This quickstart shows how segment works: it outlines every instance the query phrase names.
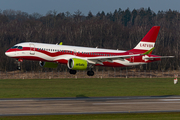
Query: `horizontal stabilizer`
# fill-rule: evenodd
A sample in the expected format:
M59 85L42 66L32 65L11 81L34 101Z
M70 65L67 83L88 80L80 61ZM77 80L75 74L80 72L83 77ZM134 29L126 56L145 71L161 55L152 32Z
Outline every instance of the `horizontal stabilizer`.
M149 60L153 60L157 58L161 58L159 59L166 58L174 58L174 56L159 56L157 57L146 57L143 59Z

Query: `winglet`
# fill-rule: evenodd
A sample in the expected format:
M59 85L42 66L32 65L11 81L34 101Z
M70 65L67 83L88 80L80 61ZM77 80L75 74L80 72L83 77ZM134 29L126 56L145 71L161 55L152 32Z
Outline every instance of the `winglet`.
M143 54L143 55L147 55L151 53L152 53L152 51L156 48L154 47L152 48L146 52L144 53Z
M62 45L63 43L64 42L60 42L59 45Z

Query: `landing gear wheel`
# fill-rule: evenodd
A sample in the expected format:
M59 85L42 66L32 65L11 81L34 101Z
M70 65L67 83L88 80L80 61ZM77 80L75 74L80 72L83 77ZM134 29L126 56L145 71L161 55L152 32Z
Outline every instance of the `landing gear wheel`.
M93 76L94 74L94 72L92 71L87 71L87 75L89 76Z
M18 59L17 64L17 70L21 70L21 61L20 63Z
M75 70L69 70L69 73L72 74L76 74L77 71Z
M20 58L16 60L17 64L17 70L21 70L21 62L23 62L23 59Z
M21 70L21 67L19 66L17 66L17 70Z

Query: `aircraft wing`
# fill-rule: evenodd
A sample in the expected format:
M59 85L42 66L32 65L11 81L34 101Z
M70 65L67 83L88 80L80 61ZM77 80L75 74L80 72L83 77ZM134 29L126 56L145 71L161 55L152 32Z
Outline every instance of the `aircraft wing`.
M135 56L139 56L142 54L133 54L131 55L126 55L112 56L97 57L88 57L87 60L89 63L94 64L99 64L103 65L103 62L113 62L113 60L118 60L125 61L125 59Z

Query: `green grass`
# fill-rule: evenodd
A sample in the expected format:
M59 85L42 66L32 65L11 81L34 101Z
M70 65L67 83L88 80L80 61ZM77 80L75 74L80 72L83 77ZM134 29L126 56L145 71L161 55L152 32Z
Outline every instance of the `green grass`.
M80 79L27 79L24 80L20 79L6 79L0 80L0 98L39 98L62 97L89 97L122 96L154 96L175 95L180 95L180 93L179 84L174 85L173 82L173 78L127 78L129 79L123 78L115 78L99 79L93 78L91 79L84 78Z
M175 120L179 120L180 118L180 113L145 113L143 114L102 114L86 115L62 115L44 116L20 116L0 117L0 120L21 120L19 119L26 120L53 120L51 119L56 120L113 120L111 119L116 120L171 120L171 119Z

